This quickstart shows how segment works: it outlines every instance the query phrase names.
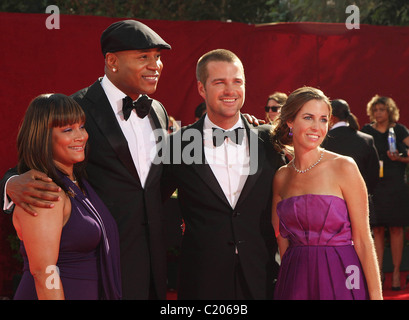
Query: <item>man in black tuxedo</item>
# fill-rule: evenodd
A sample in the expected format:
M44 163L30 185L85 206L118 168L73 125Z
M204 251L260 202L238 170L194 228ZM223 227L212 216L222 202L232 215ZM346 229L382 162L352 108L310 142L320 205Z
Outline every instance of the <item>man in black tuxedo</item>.
M331 100L332 109L331 126L326 138L322 143L322 147L333 152L352 157L357 164L366 184L369 195L373 194L374 189L379 180L379 157L374 142L373 137L359 131L359 126L354 115L350 111L348 103L341 99Z
M151 150L157 146L151 139L152 135L160 129L167 130L168 116L162 104L146 96L154 93L163 67L160 57L161 50L171 48L157 33L142 23L132 20L125 20L114 23L103 32L101 38L101 47L105 60L105 75L89 87L79 91L72 96L83 108L87 116L86 129L89 134L90 150L87 167L88 180L107 206L117 223L120 235L121 264L123 295L123 299L166 299L166 249L164 239L160 180L162 172L162 164L153 164L150 158ZM48 206L35 198L41 198L56 201L55 197L45 194L44 189L54 190L43 173L31 171L25 174L14 177L8 182L7 192L13 202L25 208L28 212L35 213L31 206ZM135 100L144 102L134 108ZM3 186L10 175L6 175L2 182Z
M285 163L282 156L275 151L270 141L271 126L265 125L254 127L239 113L245 99L245 79L243 66L237 55L227 50L219 49L207 53L199 59L197 66L197 81L199 93L206 101L207 113L192 125L183 128L171 136L169 146L169 158L164 167L164 180L163 185L170 184L169 194L177 187L181 211L185 224L185 230L182 241L178 293L178 299L271 299L273 295L274 283L278 267L275 261L276 242L271 222L272 181L276 170ZM228 137L224 139L223 130L228 130Z

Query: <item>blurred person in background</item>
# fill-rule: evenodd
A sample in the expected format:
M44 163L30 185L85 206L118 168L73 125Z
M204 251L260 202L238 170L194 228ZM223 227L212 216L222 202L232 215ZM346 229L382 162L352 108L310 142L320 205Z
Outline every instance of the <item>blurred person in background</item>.
M403 227L409 225L409 189L405 179L405 171L407 163L409 163L408 151L409 143L409 130L403 125L398 123L399 117L399 110L393 98L376 95L367 103L367 113L371 122L362 128L362 132L369 134L374 138L375 145L377 149L381 165L380 174L380 179L375 189L373 198L374 204L374 211L370 218L370 222L373 229L374 238L380 269L381 271L383 264L385 227L389 228L392 259L393 266L392 283L392 290L401 290L400 271L400 267L402 259L403 247ZM396 152L389 151L388 136L390 128L396 134ZM382 273L382 280L385 278Z
M282 105L283 106L287 99L287 95L285 93L277 92L276 92L268 96L266 107L265 105L264 109L265 107L265 119L266 123L272 124L273 122L278 116L281 110Z

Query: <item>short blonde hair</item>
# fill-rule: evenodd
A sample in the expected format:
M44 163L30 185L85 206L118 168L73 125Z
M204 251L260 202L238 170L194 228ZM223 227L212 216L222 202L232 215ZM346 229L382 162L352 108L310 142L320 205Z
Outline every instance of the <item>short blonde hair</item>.
M196 70L196 77L198 81L205 85L208 77L208 71L207 67L208 63L214 61L219 62L221 61L231 63L235 63L237 62L241 69L243 73L244 78L244 68L242 63L238 56L232 52L228 50L224 49L216 49L211 51L210 51L200 57L197 63Z

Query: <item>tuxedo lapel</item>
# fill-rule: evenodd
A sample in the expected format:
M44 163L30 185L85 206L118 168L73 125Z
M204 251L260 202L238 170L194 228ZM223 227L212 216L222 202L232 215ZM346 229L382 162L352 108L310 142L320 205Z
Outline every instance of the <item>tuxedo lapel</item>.
M192 164L193 169L194 169L201 178L208 186L212 192L218 196L226 205L230 206L230 204L219 184L210 167L207 163L203 163L205 164Z
M93 118L95 122L105 136L111 146L121 161L138 182L140 185L140 180L131 155L128 146L128 144L117 121L114 113L107 97L98 80L97 82L90 87L85 96L91 103L87 111Z
M236 207L244 200L255 185L262 172L262 165L266 157L264 149L264 141L258 134L258 129L251 130L250 126L242 115L243 124L244 123L249 145L250 163L250 168L256 168L247 178L237 203ZM210 167L205 161L205 156L204 152L203 139L201 139L202 164L197 164L195 163L191 165L193 168L201 178L218 197L229 206L231 206ZM203 117L189 128L199 130L202 138L203 138L203 129L204 117Z
M242 116L243 123L244 123L247 134L249 146L250 162L250 173L247 178L242 190L239 198L236 205L237 207L244 200L255 185L262 172L263 165L265 158L264 144L264 140L260 137L258 133L258 129L251 130L251 129L246 119Z
M200 148L202 157L200 163L192 163L191 166L196 172L213 193L221 199L226 205L230 206L230 204L226 197L215 176L212 170L207 162L206 162L204 150L203 136L203 132L204 116L186 130L192 129L200 131Z
M149 114L152 120L153 124L153 133L155 138L156 144L157 149L156 156L158 156L159 148L163 146L162 139L166 139L168 135L167 129L168 125L168 121L166 112L164 108L160 104L158 101L152 100L152 107ZM149 185L152 182L156 181L156 177L161 174L161 165L156 165L153 163L157 163L156 158L152 164L147 177L145 185Z
M159 115L164 114L167 116L164 109L160 104L158 101L153 100L152 103L152 107L149 114L153 121L154 125L154 129L161 129L166 130L168 126L167 119L166 117L159 117Z

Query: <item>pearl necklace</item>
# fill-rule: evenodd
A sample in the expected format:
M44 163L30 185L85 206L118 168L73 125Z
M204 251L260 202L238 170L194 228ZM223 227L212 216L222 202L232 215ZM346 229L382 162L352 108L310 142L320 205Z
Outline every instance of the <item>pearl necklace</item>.
M292 162L292 166L296 172L302 174L300 173L305 173L312 169L314 167L319 164L322 159L324 154L324 150L323 150L319 159L312 165L306 169L302 170L301 170L297 168L296 169L295 162L295 157Z

